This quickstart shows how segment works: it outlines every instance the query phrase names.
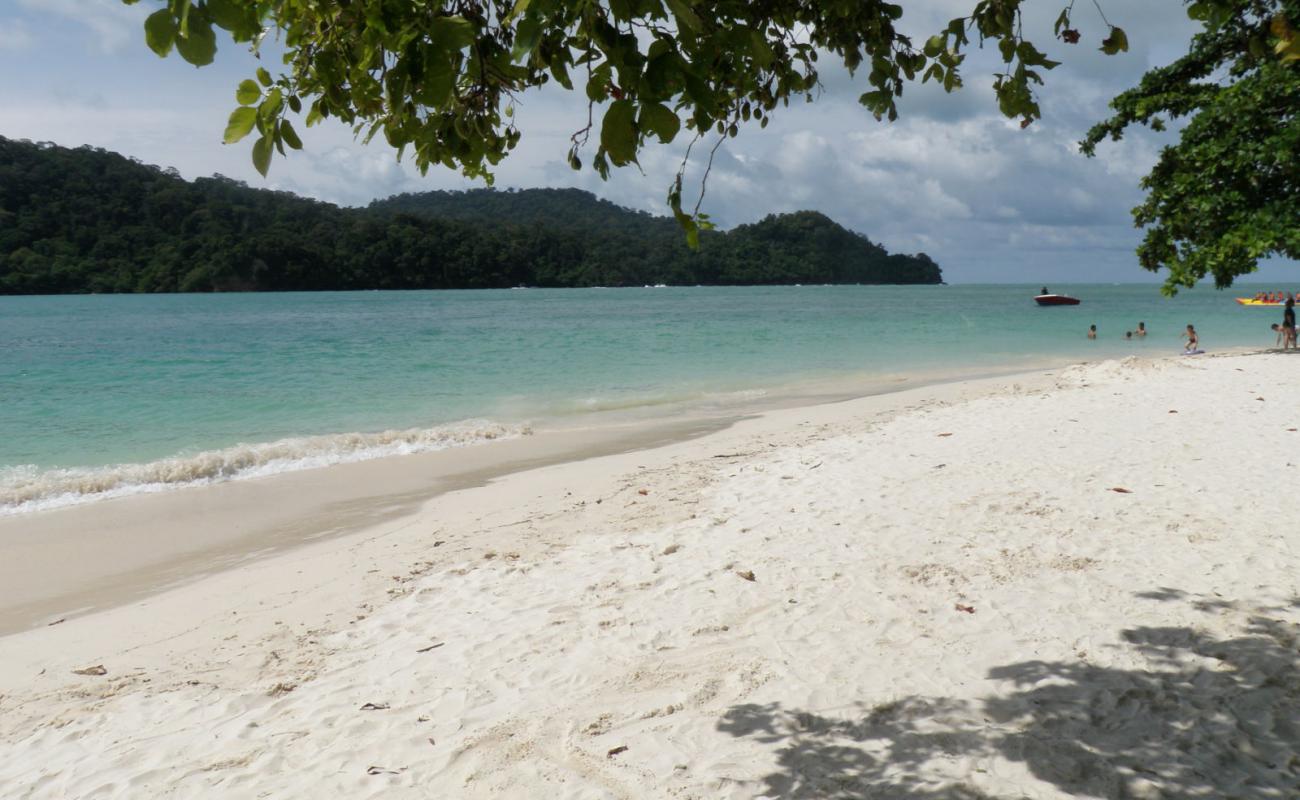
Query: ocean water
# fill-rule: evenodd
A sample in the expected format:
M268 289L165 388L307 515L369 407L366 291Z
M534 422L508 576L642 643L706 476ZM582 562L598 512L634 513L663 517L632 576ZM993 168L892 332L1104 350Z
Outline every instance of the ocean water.
M0 297L0 513L17 513L99 498L402 453L471 445L552 425L577 425L613 414L667 415L700 408L743 409L747 403L829 382L866 391L900 377L942 378L1113 356L1178 353L1185 324L1195 323L1205 349L1273 345L1269 323L1281 320L1281 310L1238 307L1230 293L1198 288L1168 300L1152 285L1052 286L1084 300L1078 307L1038 308L1031 300L1038 286L829 286L114 296ZM1151 333L1143 340L1123 340L1140 320ZM1088 341L1084 332L1095 322L1100 339Z

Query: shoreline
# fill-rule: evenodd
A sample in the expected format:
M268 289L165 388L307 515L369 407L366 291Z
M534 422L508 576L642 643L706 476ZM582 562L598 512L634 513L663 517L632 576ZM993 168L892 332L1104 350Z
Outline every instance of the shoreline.
M771 413L838 404L949 385L1012 379L1069 366L1056 361L1004 370L973 370L960 376L935 372L865 380L858 375L783 386L781 391L709 413L696 406L680 419L644 408L564 420L567 425L539 429L528 435L421 453L393 455L285 472L85 501L77 504L0 516L0 585L7 589L0 603L0 636L110 608L260 558L267 558L318 540L350 535L418 513L422 506L447 493L482 486L506 476L544 467L683 443ZM184 531L183 537L160 533L163 527Z
M763 413L694 439L525 470L451 491L358 533L326 537L88 615L0 638L0 795L39 798L90 793L190 796L323 793L341 796L530 796L562 786L557 797L906 795L920 786L936 796L1216 796L1246 784L1283 794L1294 788L1295 743L1286 726L1300 708L1293 643L1300 626L1300 536L1277 524L1287 507L1270 478L1286 460L1299 419L1286 402L1300 387L1279 355L1113 360Z

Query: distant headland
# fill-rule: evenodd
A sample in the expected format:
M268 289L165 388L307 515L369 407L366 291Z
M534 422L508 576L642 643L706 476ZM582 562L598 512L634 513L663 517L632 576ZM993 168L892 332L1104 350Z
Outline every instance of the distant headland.
M927 254L896 255L816 211L771 215L754 224L704 233L698 250L690 250L676 221L624 208L577 189L477 190L396 195L363 208L345 208L287 193L253 188L222 176L186 181L178 174L100 149L0 139L0 294L427 289L673 285L886 284L941 284L941 268Z

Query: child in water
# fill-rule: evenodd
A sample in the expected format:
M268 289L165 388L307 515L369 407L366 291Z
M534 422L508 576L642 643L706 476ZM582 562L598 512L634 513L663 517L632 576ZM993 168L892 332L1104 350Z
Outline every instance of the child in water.
M1096 339L1097 335L1096 324L1091 324L1087 334L1087 339Z
M1194 354L1199 352L1199 338L1192 324L1188 324L1184 336L1187 340L1187 344L1183 354Z
M1140 321L1137 328L1134 335L1140 338L1147 335L1144 322Z

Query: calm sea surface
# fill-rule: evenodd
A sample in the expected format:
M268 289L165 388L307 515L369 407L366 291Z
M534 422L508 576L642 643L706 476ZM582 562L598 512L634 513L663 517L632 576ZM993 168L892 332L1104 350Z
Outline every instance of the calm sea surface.
M1101 357L1178 353L1183 326L1195 322L1206 350L1273 343L1268 324L1281 318L1280 309L1239 308L1230 294L1202 288L1166 300L1155 286L1052 286L1084 299L1079 307L1037 308L1031 299L1038 286L692 288L120 296L0 297L0 512L35 509L84 499L472 443L521 433L528 425L573 424L617 411L667 414L702 405L727 406L825 381L947 376ZM1144 341L1122 339L1141 320L1151 333ZM1094 322L1101 333L1096 342L1083 335Z

